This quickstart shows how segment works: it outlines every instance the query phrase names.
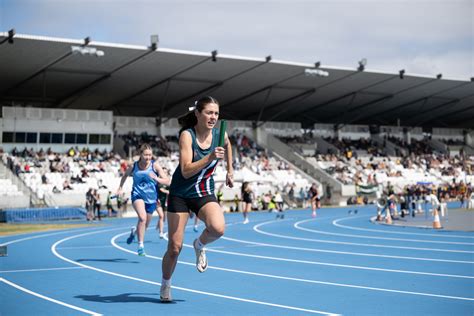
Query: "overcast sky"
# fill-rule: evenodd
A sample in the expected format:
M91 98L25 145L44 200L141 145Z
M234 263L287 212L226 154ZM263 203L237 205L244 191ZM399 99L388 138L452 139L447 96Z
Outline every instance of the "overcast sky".
M279 60L313 63L320 60L325 65L356 68L358 60L364 57L368 60L367 69L395 72L404 67L409 73L432 75L443 73L444 77L467 79L474 76L474 0L372 0L368 1L352 0L265 0L186 0L153 1L139 0L132 1L94 0L0 0L0 27L3 32L15 27L17 33L79 39L90 36L93 40L127 44L149 45L149 35L160 34L159 47L209 52L216 49L221 53L251 57L262 57L270 55Z

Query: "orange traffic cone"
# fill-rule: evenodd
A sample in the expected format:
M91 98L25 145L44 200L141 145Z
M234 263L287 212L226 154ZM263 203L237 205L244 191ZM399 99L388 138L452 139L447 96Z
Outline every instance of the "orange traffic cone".
M389 208L386 209L385 223L388 224L392 224L392 217L391 217Z
M442 227L441 225L439 216L437 207L435 207L433 211L434 216L433 227L435 229L441 229Z

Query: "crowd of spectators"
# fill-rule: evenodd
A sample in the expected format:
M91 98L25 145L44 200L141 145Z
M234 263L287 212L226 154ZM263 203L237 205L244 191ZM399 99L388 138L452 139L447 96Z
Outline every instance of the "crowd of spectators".
M448 193L450 198L459 197L457 193L463 190L458 187L463 179L466 187L463 193L473 189L465 177L474 175L474 157L465 157L461 155L450 156L433 153L426 142L414 140L408 145L396 138L389 137L388 140L409 150L409 155L397 157L382 156L379 146L364 138L358 140L326 138L325 140L337 147L341 153L323 154L316 154L310 162L322 169L344 184L360 186L372 185L377 186L391 181L397 194L404 194L406 190L416 192L417 177L430 178L430 182ZM50 193L61 193L75 190L79 187L84 191L97 190L96 195L106 195L105 191L116 190L111 184L116 178L121 177L129 165L130 161L111 152L72 147L65 153L56 153L49 149L36 151L32 149L13 150L8 154L0 153L6 166L19 176L33 173L40 178L40 183L46 186ZM234 148L234 167L236 171L246 168L259 175L274 171L293 171L287 163L274 157L243 133L236 132L229 136ZM144 134L138 135L130 133L119 137L124 140L127 154L129 148L135 149L146 142L152 145L154 155L166 159L168 169L176 168L178 141L176 137L165 138ZM273 185L273 190L261 192L256 197L257 208L264 209L268 206L268 200L280 191L290 203L304 206L307 202L307 189L289 181L282 181L277 185ZM309 132L299 137L284 138L283 140L290 143L311 143L313 137ZM114 178L106 182L103 177L94 174L111 173ZM54 175L59 173L61 181L59 183ZM358 202L357 197L353 202ZM366 154L357 155L362 152Z
M123 149L128 156L130 148L132 151L132 156L137 155L139 149L142 144L148 144L152 147L153 151L156 156L169 156L173 150L176 150L176 146L170 146L170 144L177 144L177 138L172 136L167 136L166 138L159 136L153 136L146 133L142 133L139 135L131 131L130 133L123 135L118 136L125 142Z

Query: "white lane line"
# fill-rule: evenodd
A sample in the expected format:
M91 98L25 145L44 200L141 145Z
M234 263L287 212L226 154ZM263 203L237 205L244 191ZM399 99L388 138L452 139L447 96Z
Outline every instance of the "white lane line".
M270 278L289 280L293 281L309 283L343 287L354 288L378 291L399 293L404 294L427 296L442 298L454 299L463 300L473 301L474 298L460 297L442 295L436 294L417 292L405 291L381 288L363 286L330 282L321 281L297 278L287 277L275 275L252 272L247 271L224 268L215 266L208 266L209 269L219 270L229 272L265 277ZM116 244L115 241L118 237L128 234L124 233L114 236L110 242L117 248L121 250L135 255L135 252L131 251ZM186 265L195 266L195 263L180 261L178 263ZM162 257L147 255L147 258L162 260ZM189 248L193 248L192 245L183 244L184 246ZM167 232L164 237L168 239ZM239 254L244 256L247 254ZM221 252L220 250L215 252ZM256 257L252 255L248 256Z
M437 237L450 238L461 238L474 239L474 236L456 235L447 234L445 235L441 234L444 232L440 232L440 234L430 234L410 232L405 232L386 230L369 229L356 227L352 226L344 225L337 223L340 221L349 219L349 217L344 217L346 218L341 218L333 221L332 223L333 225L338 227L343 228L354 230L361 231L380 232L386 234L398 234L414 236L414 235L425 236Z
M81 267L64 267L62 268L45 268L33 269L15 270L6 270L0 271L0 273L11 273L26 272L30 272L49 271L65 270L76 269L84 269Z
M107 245L104 245L100 246L75 246L61 247L57 249L97 249L106 248L110 248L113 246Z
M95 316L101 315L103 315L98 313L69 304L43 295L32 291L18 285L14 283L3 278L0 278L0 281L5 283L17 289L45 300L64 306L84 313Z
M253 229L258 233L274 237L296 240L299 240L313 242L335 244L341 244L346 245L379 248L406 249L411 250L430 251L437 252L460 253L467 253L472 254L474 251L454 250L446 249L428 248L410 247L398 246L394 246L375 244L353 243L349 242L333 241L327 240L306 238L289 236L285 235L270 233L260 230L259 227L272 223L277 222L274 220L266 222L254 226Z
M460 242L438 241L427 240L413 239L395 238L385 237L374 236L358 235L349 234L335 233L324 231L302 227L299 225L310 221L314 221L314 219L308 219L302 221L296 222L293 226L297 229L305 231L328 235L359 238L372 239L383 240L404 241L422 243L448 244L459 245L465 245L474 246L474 243Z
M474 261L470 261L452 260L446 259L425 258L423 257L408 257L404 256L384 255L366 253L349 252L311 248L288 246L279 245L264 243L248 241L226 237L221 237L221 239L237 242L255 245L258 246L278 248L296 250L314 252L328 253L332 253L346 255L376 257L394 259L400 259L422 261L444 262L453 263L470 264L474 264Z
M295 259L291 259L276 257L258 255L254 255L237 252L232 252L219 250L215 250L215 248L206 248L210 252L214 252L247 257L251 257L270 260L291 262L315 265L329 266L345 268L354 269L367 270L387 272L396 273L408 274L425 275L441 277L447 277L469 279L474 279L474 276L469 276L465 275L433 273L406 270L402 270L379 268L362 266L328 263L327 262L311 261ZM223 239L239 242L246 242L224 237L220 237ZM272 244L261 244L264 246L272 247ZM187 245L184 246L188 247Z
M57 246L66 241L77 238L94 234L111 231L113 230L102 230L104 231L86 233L68 237L60 240L55 243L51 246L51 250L55 256L67 262L89 269L99 272L123 278L140 282L161 286L161 283L148 280L144 279L137 278L126 275L113 272L106 270L101 269L90 266L74 261L63 256L57 252ZM231 300L244 302L287 309L317 314L328 315L337 315L337 314L321 311L290 306L259 301L231 296L208 292L196 290L193 289L175 286L172 286L173 289L194 293L216 297L223 298ZM129 233L128 232L117 235L116 237L125 235ZM136 252L130 252L134 254Z
M0 246L4 246L20 242L34 239L52 236L69 233L81 232L87 230L89 230L97 227L89 227L91 228L82 229L78 229L73 231L69 230L52 233L47 234L37 235L32 236L18 239L13 240L0 244Z

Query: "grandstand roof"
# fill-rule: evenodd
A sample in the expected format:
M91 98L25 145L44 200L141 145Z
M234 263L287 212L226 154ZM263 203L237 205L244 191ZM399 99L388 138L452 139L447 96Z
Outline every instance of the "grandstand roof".
M407 74L401 79L399 73L392 73L322 66L319 68L329 73L328 77L306 76L305 69L314 69L315 65L218 54L215 62L211 53L183 51L160 48L154 51L148 47L105 43L92 41L87 45L103 51L106 56L98 57L71 53L71 46L84 44L84 40L79 40L21 35L15 35L12 43L7 42L8 33L0 33L0 88L2 105L26 105L65 108L113 110L115 115L154 116L175 117L183 114L197 97L210 94L220 101L222 117L230 119L264 121L287 121L300 122L307 126L317 123L397 125L398 120L402 126L474 127L474 82Z

